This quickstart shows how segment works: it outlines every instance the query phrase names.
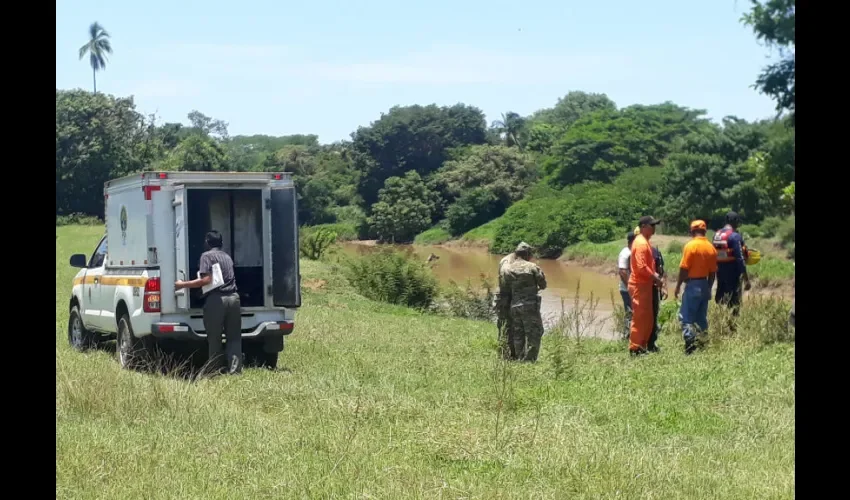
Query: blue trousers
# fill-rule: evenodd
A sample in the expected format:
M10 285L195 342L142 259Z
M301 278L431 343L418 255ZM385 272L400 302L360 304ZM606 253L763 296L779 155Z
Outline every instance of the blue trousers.
M696 338L697 330L704 332L708 329L708 323L707 318L708 306L711 299L711 288L707 279L701 279L697 280L689 280L685 285L683 296L679 314L679 318L682 325L683 337L686 343L692 342Z

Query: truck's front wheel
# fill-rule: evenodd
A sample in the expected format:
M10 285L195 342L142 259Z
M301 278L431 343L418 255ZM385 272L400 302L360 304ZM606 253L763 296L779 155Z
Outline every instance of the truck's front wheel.
M94 334L85 328L78 306L74 305L71 309L69 317L68 330L68 340L71 347L76 350L81 352L87 350L93 346L95 342Z
M150 342L147 337L140 339L134 336L128 314L124 313L119 320L118 324L117 345L116 353L119 364L122 369L138 369L144 366L151 358L152 351L149 347Z

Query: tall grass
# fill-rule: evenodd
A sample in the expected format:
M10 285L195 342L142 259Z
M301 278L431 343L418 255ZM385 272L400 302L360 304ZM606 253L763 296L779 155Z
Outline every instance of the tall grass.
M141 499L196 498L578 498L658 498L791 499L795 497L795 440L794 342L747 333L776 331L782 304L743 307L737 330L692 357L681 354L681 333L663 335L660 354L630 360L622 343L593 339L587 327L578 335L544 335L540 361L535 364L506 363L498 358L494 323L429 315L360 297L331 263L304 260L301 269L305 282L324 282L324 287L304 288L304 306L297 312L295 332L289 336L277 371L247 369L241 377L188 377L121 371L107 348L80 354L67 347L68 296L75 270L66 265L70 254L92 252L102 227L65 226L56 229L56 498L61 499L102 498ZM566 340L563 369L557 378L552 353L560 339ZM564 325L588 325L588 320L565 320Z
M363 296L370 299L424 310L431 306L439 291L437 279L426 266L419 261L392 249L382 249L357 257L347 257L344 261L347 266L347 276L352 286Z

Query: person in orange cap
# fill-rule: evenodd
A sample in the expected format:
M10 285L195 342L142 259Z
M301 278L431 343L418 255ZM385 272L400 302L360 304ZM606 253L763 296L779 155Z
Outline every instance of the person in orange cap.
M654 287L663 285L662 279L656 271L654 255L649 240L655 232L655 226L661 222L650 216L642 216L638 225L640 232L636 237L632 245L629 280L628 286L632 307L632 317L629 342L629 352L634 355L643 354L647 352L648 343L652 334L654 325L653 298Z
M695 220L690 225L690 233L693 238L684 246L679 271L674 297L678 300L682 283L686 283L679 314L682 326L685 354L692 354L697 347L697 334L706 332L708 328L707 315L713 285L715 280L718 267L717 258L717 251L712 243L706 239L706 223L701 220Z

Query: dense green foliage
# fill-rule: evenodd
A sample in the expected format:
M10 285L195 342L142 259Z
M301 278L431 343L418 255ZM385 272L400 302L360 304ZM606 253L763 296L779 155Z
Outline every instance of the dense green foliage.
M57 89L57 147L56 164L57 218L74 214L103 216L102 184L106 180L144 170L237 171L291 172L297 189L299 222L304 225L344 224L348 240L354 227L359 238L385 242L442 241L447 237L490 241L492 251L506 252L522 239L538 247L543 255L555 255L571 244L618 238L633 227L642 214L663 217L668 235L686 231L688 221L700 217L716 228L727 210L737 210L749 225L793 215L795 198L794 50L794 0L753 1L751 11L741 20L772 48L784 49L782 62L766 68L755 86L776 99L778 109L789 111L789 116L754 122L728 117L716 124L707 120L703 110L685 108L672 103L619 107L604 94L571 90L550 107L525 116L506 110L488 127L481 109L465 104L396 106L351 134L351 141L320 145L316 135L302 134L280 137L259 135L229 137L227 123L194 110L187 114L188 124L160 123L137 112L132 99Z
M422 262L390 249L372 252L356 258L349 258L345 261L347 278L353 287L363 296L373 300L406 306L424 310L431 306L439 291L439 286L436 278Z

